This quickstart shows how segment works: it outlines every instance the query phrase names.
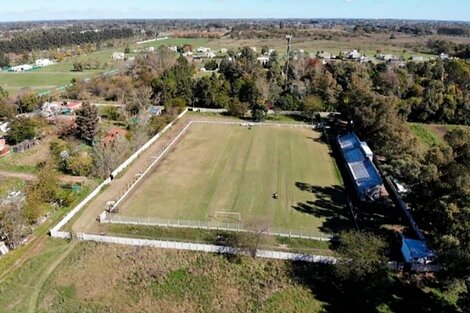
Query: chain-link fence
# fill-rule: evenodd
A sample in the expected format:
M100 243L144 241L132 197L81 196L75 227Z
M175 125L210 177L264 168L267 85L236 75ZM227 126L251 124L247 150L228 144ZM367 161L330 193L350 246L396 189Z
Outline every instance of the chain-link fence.
M253 231L260 232L260 230L250 229L239 223L228 223L217 221L202 221L177 219L155 218L147 218L123 216L118 214L110 214L104 211L100 216L100 222L104 224L116 224L129 225L152 226L199 229L206 230L215 230L239 232L249 232ZM330 241L335 235L320 232L316 230L306 229L285 229L272 227L268 227L261 230L263 234L282 237L314 240L323 241Z

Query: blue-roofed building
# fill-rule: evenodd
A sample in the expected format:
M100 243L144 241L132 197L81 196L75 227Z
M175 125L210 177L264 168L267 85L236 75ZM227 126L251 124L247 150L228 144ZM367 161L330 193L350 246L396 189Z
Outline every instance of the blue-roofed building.
M430 248L425 240L420 240L407 238L402 235L402 245L401 250L405 263L420 264L428 264L434 261L436 257L435 252Z
M151 106L148 111L150 115L154 116L161 115L162 111L162 108L157 106Z
M358 196L361 201L370 200L377 200L381 195L381 191L383 187L383 183L380 174L372 161L373 159L373 153L366 142L361 142L354 132L346 135L338 137L338 144L341 150L342 155Z

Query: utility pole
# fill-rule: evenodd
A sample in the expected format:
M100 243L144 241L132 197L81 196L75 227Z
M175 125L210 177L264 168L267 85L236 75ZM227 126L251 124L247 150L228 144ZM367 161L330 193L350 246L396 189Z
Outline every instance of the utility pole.
M287 87L288 80L290 61L291 43L293 36L294 35L286 35L287 45L287 58L285 74L285 87Z

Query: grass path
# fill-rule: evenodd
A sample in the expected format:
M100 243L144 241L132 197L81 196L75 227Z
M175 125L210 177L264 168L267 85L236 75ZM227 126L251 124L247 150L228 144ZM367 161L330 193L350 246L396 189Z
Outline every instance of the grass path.
M77 240L67 245L64 251L54 259L54 260L49 266L41 275L37 281L37 283L31 296L29 302L29 307L28 312L32 313L36 312L37 302L42 288L46 281L53 272L59 265L71 252L77 243Z

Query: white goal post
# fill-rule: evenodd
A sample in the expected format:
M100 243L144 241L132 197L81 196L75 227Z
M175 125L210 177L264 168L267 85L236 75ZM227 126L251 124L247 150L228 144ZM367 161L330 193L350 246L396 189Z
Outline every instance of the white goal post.
M216 211L215 214L215 219L228 219L232 220L241 221L241 213L237 212L230 212L220 211Z

